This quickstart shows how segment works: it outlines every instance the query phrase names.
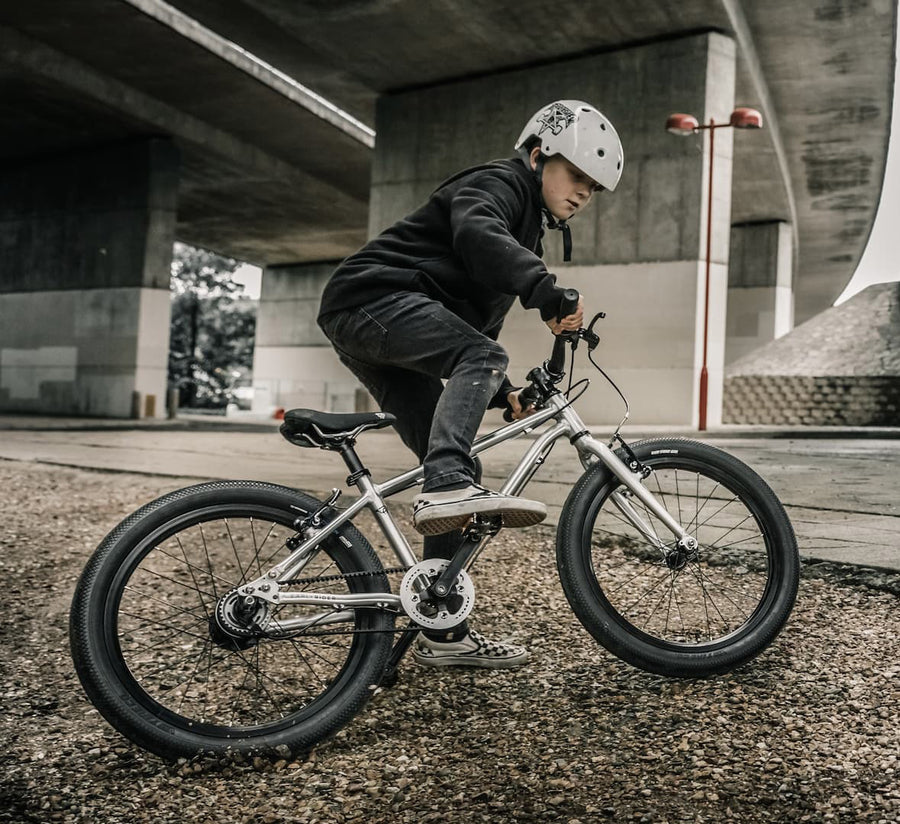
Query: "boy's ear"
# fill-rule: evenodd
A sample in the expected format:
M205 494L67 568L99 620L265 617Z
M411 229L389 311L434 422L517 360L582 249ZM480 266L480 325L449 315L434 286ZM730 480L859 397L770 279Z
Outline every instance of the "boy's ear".
M540 145L533 147L529 155L530 165L533 170L536 170L537 166L537 162L541 152L541 148Z

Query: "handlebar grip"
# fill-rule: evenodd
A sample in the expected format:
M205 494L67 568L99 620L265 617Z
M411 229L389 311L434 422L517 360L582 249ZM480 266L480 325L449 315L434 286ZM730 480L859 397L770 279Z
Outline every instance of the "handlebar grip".
M572 314L577 310L579 298L579 292L574 289L566 289L563 294L557 319L558 321Z
M536 403L540 398L538 391L533 385L527 385L521 392L519 396L520 405L523 409L527 409L529 405ZM507 422L511 422L513 419L511 410L508 407L503 414L503 419Z

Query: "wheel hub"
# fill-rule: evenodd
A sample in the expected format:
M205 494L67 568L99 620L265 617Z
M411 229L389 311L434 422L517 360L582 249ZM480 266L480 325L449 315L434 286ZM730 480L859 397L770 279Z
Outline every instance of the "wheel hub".
M232 590L217 601L215 612L209 620L211 638L217 645L230 649L246 649L258 642L270 620L269 607L268 603L255 597L242 595L236 590Z
M699 557L698 546L696 540L692 538L685 538L677 542L675 546L666 553L665 562L669 569L676 571L683 569L688 563L697 561Z

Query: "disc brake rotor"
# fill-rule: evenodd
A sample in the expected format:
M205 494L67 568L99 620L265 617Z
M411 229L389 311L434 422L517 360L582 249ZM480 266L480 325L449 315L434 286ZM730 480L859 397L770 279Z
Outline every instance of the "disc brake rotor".
M400 585L399 592L402 606L407 615L418 624L426 628L439 630L450 629L463 622L471 612L474 606L474 587L470 578L464 570L460 572L449 593L444 599L435 599L429 596L427 590L449 565L449 560L434 559L419 562L407 571Z

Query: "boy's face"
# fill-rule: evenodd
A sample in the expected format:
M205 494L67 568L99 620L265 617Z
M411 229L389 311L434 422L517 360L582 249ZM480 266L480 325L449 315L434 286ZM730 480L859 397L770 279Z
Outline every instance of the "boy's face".
M589 203L593 193L599 188L598 184L561 156L552 156L545 163L542 176L542 192L545 205L554 217L559 220L567 220L580 211ZM532 169L536 166L539 149L537 148L531 153Z

